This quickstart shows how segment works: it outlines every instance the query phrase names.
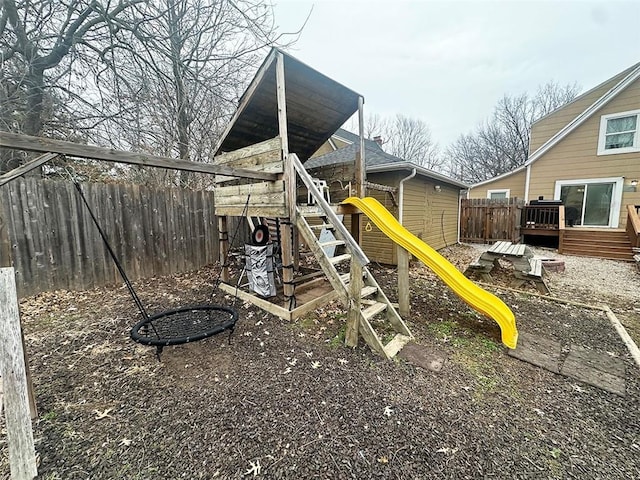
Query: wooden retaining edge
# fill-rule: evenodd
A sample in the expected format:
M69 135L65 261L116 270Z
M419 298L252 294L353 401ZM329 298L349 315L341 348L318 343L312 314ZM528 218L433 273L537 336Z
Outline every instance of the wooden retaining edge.
M637 365L640 369L640 349L628 333L609 306L591 305L572 301L556 297L541 294L534 292L525 291L512 288L493 285L482 282L475 282L484 287L488 287L495 290L500 289L522 294L535 296L541 298L568 305L595 310L603 311L627 348Z
M607 316L612 324L627 347L630 353L634 359L639 368L640 366L640 350L628 333L624 327L611 310L608 306L604 306L604 310Z

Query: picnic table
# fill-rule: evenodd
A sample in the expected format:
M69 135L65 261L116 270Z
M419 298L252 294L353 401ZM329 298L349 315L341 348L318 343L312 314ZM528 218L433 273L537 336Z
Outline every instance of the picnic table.
M527 281L531 281L541 293L548 294L549 290L543 278L543 272L542 260L534 257L533 253L527 245L523 244L513 244L507 241L499 241L494 244L474 262L470 264L464 275L468 276L473 273L477 274L486 281L492 282L493 280L490 274L494 267L499 265L499 260L505 260L511 263L514 269L514 279L511 286L517 288L521 286Z

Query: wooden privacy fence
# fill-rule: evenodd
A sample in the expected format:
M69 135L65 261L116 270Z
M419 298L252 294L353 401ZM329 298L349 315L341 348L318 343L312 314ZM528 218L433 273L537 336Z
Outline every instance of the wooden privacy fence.
M507 199L462 199L460 215L460 241L475 243L491 243L502 240L516 243L520 241L521 235L520 230L523 202L514 197Z
M121 281L114 264L72 183L34 178L20 178L0 187L0 265L14 264L19 295L24 296L55 289L84 289ZM132 280L193 270L218 260L218 235L214 213L214 192L173 189L160 190L132 184L94 184L82 184L82 190L125 270Z

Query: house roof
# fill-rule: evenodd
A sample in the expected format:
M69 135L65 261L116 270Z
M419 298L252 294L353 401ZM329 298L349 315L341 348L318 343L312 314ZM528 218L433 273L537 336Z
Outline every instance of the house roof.
M418 175L424 176L455 186L462 188L468 188L468 185L436 172L407 161L393 155L384 152L376 142L370 140L365 142L365 165L366 171L370 173L396 171L406 170L411 171L415 168ZM357 142L321 156L315 157L306 162L305 168L309 170L326 166L350 163L354 162L358 147Z
M621 92L640 77L640 63L637 63L626 76L597 100L553 136L530 155L524 165L529 165L534 162L567 136L599 110L607 104Z
M470 188L474 188L494 181L500 179L505 178L526 169L526 165L521 165L523 166L518 167L513 170L485 180L471 185Z
M312 158L305 163L305 168L310 169L330 165L348 163L354 162L357 151L359 147L359 137L355 136L358 141L347 146L317 157ZM365 165L367 169L371 166L383 164L403 162L403 160L385 152L381 149L377 143L370 140L365 140Z
M402 161L389 164L381 164L367 167L367 172L372 173L403 170L412 171L415 167L417 175L424 176L434 180L464 189L469 188L469 185L429 169L422 167L411 162Z
M471 189L514 174L521 171L540 158L553 147L556 145L608 103L627 87L640 78L640 62L624 71L628 73L624 77L582 112L561 129L531 154L525 164L511 171L471 185ZM585 95L593 91L593 88L581 96ZM568 104L559 109L565 108ZM617 74L614 78L621 74Z
M349 131L343 128L339 128L332 136L332 138L337 138L344 141L348 143L359 143L360 139L359 135ZM367 138L365 138L365 145L375 150L383 151L381 146L375 141Z
M235 150L276 137L279 133L277 96L276 65L278 56L282 55L284 62L284 76L289 152L296 153L303 162L313 154L358 108L359 94L315 70L279 49L272 48L247 89L241 98L237 109L216 147L216 154Z

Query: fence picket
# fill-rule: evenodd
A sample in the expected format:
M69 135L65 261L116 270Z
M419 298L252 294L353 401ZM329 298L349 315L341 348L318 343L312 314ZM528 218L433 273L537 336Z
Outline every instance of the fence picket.
M462 199L460 215L460 238L461 242L480 243L491 243L501 240L505 240L517 243L520 239L520 222L523 202L515 198L497 200L485 199Z
M120 281L97 231L71 183L60 181L31 178L19 178L0 188L0 217L4 223L2 244L5 252L10 249L16 276L18 294L22 297L51 289L80 289ZM120 184L83 184L82 189L111 242L113 248L132 280L146 276L165 275L200 267L218 261L217 222L214 217L213 193L172 189L158 189Z

